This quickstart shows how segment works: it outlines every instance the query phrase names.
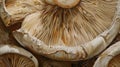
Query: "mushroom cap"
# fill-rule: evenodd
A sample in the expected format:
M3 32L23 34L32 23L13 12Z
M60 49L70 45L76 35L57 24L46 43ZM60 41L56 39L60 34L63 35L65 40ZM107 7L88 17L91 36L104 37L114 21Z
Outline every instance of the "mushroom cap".
M19 47L7 45L0 45L0 66L3 65L2 67L10 67L8 66L13 67L38 67L38 62L36 58L29 52Z
M120 65L120 42L118 42L116 43L111 46L100 55L96 61L93 67L119 67Z
M25 18L20 29L16 31L12 32L14 36L21 45L31 50L49 58L57 60L70 61L74 61L86 59L90 58L96 55L106 48L114 38L117 34L119 30L120 24L119 25L120 20L119 15L120 14L119 9L117 9L118 0L110 1L106 1L100 0L102 1L90 0L83 0L85 1L81 1L79 4L72 8L63 8L55 5L47 4L45 3L40 5L42 6L40 12L39 10L25 17Z
M54 0L55 4L56 4L61 7L64 8L71 8L75 7L78 3L80 3L81 0Z
M40 4L39 0L1 0L0 4L1 2L0 7L1 5L0 10L0 15L3 20L5 25L8 26L12 25L19 22L23 22L22 21L24 18L25 17L29 14L33 13L34 12L40 7L39 4Z

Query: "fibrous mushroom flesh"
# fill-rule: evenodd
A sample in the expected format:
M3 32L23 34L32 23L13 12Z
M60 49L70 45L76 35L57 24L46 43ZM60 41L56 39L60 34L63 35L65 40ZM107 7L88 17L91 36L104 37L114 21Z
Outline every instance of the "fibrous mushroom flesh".
M104 51L98 58L95 63L93 67L119 67L120 65L120 42L118 42L114 44Z
M24 18L25 17L29 14L33 13L37 10L39 10L36 8L40 7L39 4L40 4L39 0L1 0L0 9L0 15L3 20L5 25L8 26L9 26L22 21Z
M38 62L36 58L29 52L19 47L7 45L0 45L0 66L3 67L38 67Z
M118 9L119 3L120 5L119 0L110 1L100 0L68 0L70 1L64 0L41 0L37 1L37 0L33 0L29 2L28 0L24 1L20 1L18 4L21 8L23 3L26 7L26 9L21 9L19 13L16 13L18 9L17 7L16 10L10 10L15 8L15 6L10 5L17 4L18 0L2 0L1 14L2 19L3 19L6 25L14 23L12 20L12 22L8 21L5 17L7 16L7 17L10 21L12 19L8 17L8 15L15 16L13 17L19 16L21 18L19 19L24 18L21 28L13 33L13 34L19 43L23 46L28 48L33 51L50 58L58 60L71 61L86 59L92 57L96 55L106 48L111 42L117 34L119 30L120 26L119 21L120 23L119 13L120 15L120 9ZM33 5L34 1L37 3L41 4ZM4 6L6 2L7 6ZM17 19L13 18L13 21ZM5 13L5 16L2 14L3 13ZM8 3L11 2L13 3ZM22 15L21 13L22 10Z
M20 42L22 46L26 47L40 54L50 58L58 60L71 61L86 59L92 57L96 55L106 48L111 42L117 34L119 30L120 26L119 21L120 23L120 16L119 18L120 10L120 9L118 9L119 4L119 0L109 1L99 0L83 0L85 1L80 0L77 4L71 7L65 8L67 7L59 6L61 5L56 3L57 0L51 0L52 4L45 2L48 1L49 3L49 0L44 0L46 1L40 1L42 2L41 7L42 5L41 10L34 13L30 14L27 16L25 18L20 29L14 32L14 35L16 39ZM66 4L67 3L62 3L63 1L68 2L67 4L72 4L65 0L61 1L63 0L57 2L64 4ZM75 1L70 0L70 2L72 2L73 3ZM54 2L54 6L53 4Z

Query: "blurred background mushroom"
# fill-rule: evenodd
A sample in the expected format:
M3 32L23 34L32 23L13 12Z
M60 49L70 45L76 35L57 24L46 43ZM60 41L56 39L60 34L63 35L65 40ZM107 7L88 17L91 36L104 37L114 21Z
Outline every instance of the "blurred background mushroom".
M3 67L38 67L38 62L36 58L29 52L21 48L14 46L6 45L2 44L4 45L0 45L0 66Z
M21 47L16 47L18 46L13 44L16 44L16 41L13 41L15 40L9 37L9 32L4 25L1 20L0 18L0 67L38 67L38 60L29 52Z
M93 67L120 67L120 42L118 42L116 43L111 46L100 55L96 61Z
M0 15L3 20L5 25L8 26L12 25L16 23L22 22L23 19L29 14L33 13L39 9L37 8L40 8L39 4L40 6L40 4L39 0L1 0L0 9Z

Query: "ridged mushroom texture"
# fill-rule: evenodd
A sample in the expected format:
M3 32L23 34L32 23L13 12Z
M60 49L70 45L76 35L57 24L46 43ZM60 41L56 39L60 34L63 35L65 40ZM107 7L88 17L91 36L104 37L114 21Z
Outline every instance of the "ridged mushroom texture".
M96 61L93 67L120 67L120 42L118 42L116 43L111 46L100 55Z
M24 18L25 17L29 14L33 13L38 10L39 6L40 8L39 4L40 6L40 1L38 0L1 0L0 4L1 2L0 7L0 15L3 20L5 25L8 26L9 26L22 21Z
M19 47L7 45L0 45L0 67L38 67L38 62L36 58L29 52Z
M120 3L119 2L120 0L42 0L39 2L41 2L40 6L41 6L40 10L37 10L37 11L26 16L23 21L20 29L13 32L13 34L17 41L23 46L27 48L32 51L49 58L57 60L70 61L76 61L90 58L96 55L102 51L108 46L118 33L120 26L120 18L119 16L120 12L118 8ZM70 5L69 7L67 6Z

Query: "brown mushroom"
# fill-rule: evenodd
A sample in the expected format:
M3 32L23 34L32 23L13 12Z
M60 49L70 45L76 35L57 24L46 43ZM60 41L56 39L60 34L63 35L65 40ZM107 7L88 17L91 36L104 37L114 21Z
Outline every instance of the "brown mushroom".
M3 20L5 25L8 26L22 21L24 18L25 17L29 14L33 13L39 9L36 9L40 7L39 4L40 4L39 0L1 0L1 2L0 7L1 5L0 10L0 15Z
M25 62L21 63L23 64L27 62L28 65L27 65L27 67L30 67L30 65L29 64L31 64L31 66L33 65L34 62L31 61L28 56L25 57L24 54L22 55L16 52L14 53L14 52L8 50L14 50L14 48L15 48L16 50L19 50L20 47L18 48L16 47L13 48L13 46L10 46L10 45L13 45L8 43L14 43L15 45L18 45L15 40L15 42L13 38L11 38L11 36L9 34L6 28L5 27L2 23L1 19L0 19L0 44L1 46L0 46L1 47L0 50L1 50L0 53L1 53L1 51L3 52L3 51L6 51L6 52L4 52L4 54L0 54L0 67L19 67L19 65L18 65L19 63L18 63L19 61L18 61L20 59L21 62L25 60ZM71 67L71 64L67 62L59 62L59 61L50 60L51 60L40 56L37 56L35 55L37 58L39 62L39 67ZM1 44L8 44L9 45L8 48L9 48L9 46L12 47L11 49L4 49L4 50L2 49L3 47L4 46L4 48L7 48L7 45L6 46ZM21 49L20 51L24 52L25 54L27 54L27 52L26 53L24 52L26 50L22 51ZM11 60L11 61L8 61L8 59ZM12 63L12 62L15 62L15 64ZM34 65L33 67L35 67ZM21 48L23 48L21 47ZM39 58L41 58L39 59ZM15 59L13 60L13 59ZM21 59L23 59L21 60ZM11 62L11 61L13 61ZM10 36L10 37L9 36ZM12 49L13 48L13 49ZM17 54L16 53L17 53ZM31 56L32 57L32 56ZM6 58L6 59L5 59ZM38 62L37 62L38 63ZM32 63L32 64L31 64ZM29 65L29 66L28 66ZM21 67L21 66L20 66Z
M19 47L7 45L0 45L0 67L38 67L38 62L36 58L29 52Z
M94 67L120 67L120 42L116 42L118 43L114 44L111 46L100 55L96 61L94 65Z
M58 5L44 4L45 5L40 4L42 5L42 10L36 12L28 15L29 16L26 16L22 24L22 27L18 30L13 33L18 42L23 46L30 49L31 50L49 58L57 60L70 61L74 61L86 59L90 58L98 54L106 48L111 42L114 39L118 32L120 27L120 17L119 15L120 13L118 8L119 0L110 1L100 0L83 0L85 1L79 0L82 2L80 2L75 6L71 8L64 8Z
M23 10L23 13L16 13L17 11L10 10L10 8L17 10L19 8L16 8L10 5L17 4L18 0L2 0L1 12L1 16L4 21L4 22L6 25L15 23L13 22L15 21L8 21L8 19L11 20L16 20L16 18L11 19L11 17L7 17L10 15L11 12L11 16L16 17L16 16L21 18L19 20L17 18L17 23L22 18L24 18L24 20L21 28L13 33L18 42L23 46L30 49L31 50L40 54L47 57L58 60L71 61L81 60L90 58L96 55L106 48L114 38L117 34L119 30L120 26L119 21L120 23L119 13L120 15L119 9L116 9L117 4L119 4L119 0L110 1L100 0L101 1L95 0L87 0L81 1L83 0L77 0L68 2L67 0L60 0L62 1L54 0L43 0L37 1L35 0L35 3L42 3L38 5L42 7L39 8L35 6L37 5L32 4L34 3L34 0L30 0L30 3L28 0L22 1L20 0L21 4L19 4L19 7L22 7L22 5L24 3L30 6L26 6L27 9ZM66 5L71 5L70 7L66 7ZM29 10L30 8L30 11L26 12L26 10ZM65 3L62 2L65 1ZM53 4L54 2L54 6Z

